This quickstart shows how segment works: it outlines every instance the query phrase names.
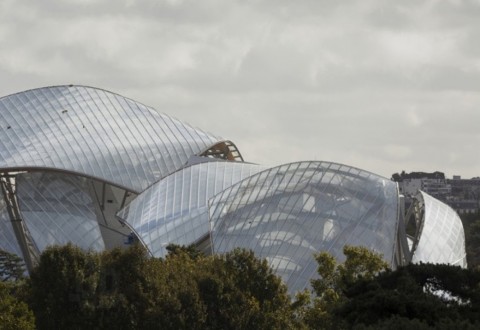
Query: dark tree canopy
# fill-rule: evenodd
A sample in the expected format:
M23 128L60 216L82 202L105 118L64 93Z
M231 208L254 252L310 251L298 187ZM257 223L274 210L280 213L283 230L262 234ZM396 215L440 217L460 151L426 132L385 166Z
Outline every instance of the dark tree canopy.
M411 264L394 271L387 271L370 280L361 280L349 287L345 294L347 298L344 304L336 309L333 313L337 318L346 321L350 326L361 324L368 326L391 324L392 318L401 319L404 324L422 323L426 327L442 327L448 324L463 323L469 326L480 326L480 273L476 271L445 265L422 264L418 265Z
M0 249L0 281L15 281L23 278L25 271L25 265L22 259L16 255L10 253Z
M252 251L236 250L221 256L206 256L187 247L171 246L169 255L164 259L150 258L144 248L136 245L124 250L117 249L99 254L84 252L71 245L61 247L53 247L46 250L41 256L39 265L32 273L29 281L31 305L35 313L38 329L83 329L87 328L118 329L284 329L302 328L301 321L295 317L293 307L284 284L272 271L265 260L256 259Z
M348 246L344 247L345 263L339 263L328 253L316 254L319 278L312 281L312 297L308 291L300 292L293 301L288 295L286 285L273 272L266 261L257 259L251 251L236 249L224 255L206 256L191 247L170 246L167 258L151 258L145 249L139 245L100 253L86 252L72 245L61 247L50 247L41 256L39 264L27 280L0 282L0 329L33 329L34 323L38 329L296 329L455 329L480 329L480 274L479 270L432 264L408 265L391 272L381 257L365 248Z

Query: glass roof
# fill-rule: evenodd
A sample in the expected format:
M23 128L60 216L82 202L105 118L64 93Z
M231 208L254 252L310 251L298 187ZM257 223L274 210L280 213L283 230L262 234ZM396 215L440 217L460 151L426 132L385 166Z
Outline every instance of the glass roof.
M321 251L329 252L340 262L344 260L343 249L344 245L363 246L382 254L384 259L392 265L396 245L398 196L396 183L371 173L343 165L325 162L300 162L280 166L266 170L250 177L225 190L210 201L210 216L212 231L212 244L214 253L223 253L238 247L252 249L258 257L267 259L275 271L287 284L291 293L302 290L310 285L310 279L317 277L317 264L313 257L314 253Z
M439 263L446 263L463 267L467 266L466 258L465 241L463 226L461 220L455 211L449 206L436 199L424 192L420 192L424 201L425 213L420 238L412 259L414 263L424 262Z
M166 246L170 243L185 245L191 244L208 235L210 229L208 215L208 201L211 197L243 179L265 169L265 167L253 164L211 160L187 167L161 180L150 187L132 201L126 208L119 212L118 216L124 220L137 234L155 257L162 257L166 255Z
M104 251L105 246L95 212L94 205L88 190L87 180L81 177L56 173L26 173L17 175L17 196L22 217L27 229L40 252L50 245L63 245L70 242L86 250Z
M99 179L135 192L140 192L159 179L179 169L185 164L189 157L207 149L222 139L197 129L127 98L99 89L80 86L58 86L31 90L0 98L0 120L2 127L0 131L0 169L48 168L73 172Z

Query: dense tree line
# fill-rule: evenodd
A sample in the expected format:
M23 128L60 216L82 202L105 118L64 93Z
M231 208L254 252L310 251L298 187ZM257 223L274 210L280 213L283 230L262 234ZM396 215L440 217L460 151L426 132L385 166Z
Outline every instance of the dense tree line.
M265 260L258 260L251 251L235 250L222 256L205 256L190 248L171 246L169 255L165 259L151 258L143 248L137 245L125 250L118 249L101 253L87 252L71 245L60 247L50 247L42 254L38 265L24 282L24 291L20 297L10 294L10 298L26 302L35 316L35 324L38 329L296 329L302 327L301 321L296 317L286 286L275 276Z
M475 268L480 266L480 215L477 211L477 213L463 214L461 217L464 229L465 235L466 244L467 262L469 268Z
M272 271L265 260L256 259L252 252L238 249L222 256L206 256L189 247L169 246L169 256L162 259L152 258L139 246L100 253L86 252L71 245L49 248L41 255L39 264L27 279L21 277L17 263L7 263L2 270L7 275L10 271L17 274L0 283L0 329L236 329L404 329L410 327L421 329L480 329L480 274L477 270L441 265L422 264L405 266L391 272L381 257L362 247L344 247L345 262L340 264L328 253L317 253L319 279L312 279L312 291L299 292L294 299L288 296L286 287Z

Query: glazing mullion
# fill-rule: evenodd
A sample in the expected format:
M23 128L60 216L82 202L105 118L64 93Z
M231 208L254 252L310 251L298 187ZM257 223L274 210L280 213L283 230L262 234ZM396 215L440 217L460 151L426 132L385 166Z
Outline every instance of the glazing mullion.
M185 161L188 160L189 156L194 155L195 153L192 147L189 142L185 137L184 135L177 126L173 119L171 117L167 116L166 115L165 122L165 123L170 130L172 132L180 146L185 156ZM180 136L182 137L185 142L186 143L182 143L179 138ZM180 161L181 160L179 165L181 166L184 161L183 162L180 157ZM180 134L177 135L175 134L175 130ZM187 147L191 150L189 151L191 152L187 151L186 147Z
M35 98L38 102L41 110L36 107L34 108L40 110L38 113L42 118L45 122L46 126L43 132L50 135L47 140L49 144L51 149L57 154L58 160L62 164L55 164L52 158L53 167L62 166L63 169L69 169L69 167L73 168L73 163L70 159L66 160L62 157L62 153L67 154L66 150L63 144L58 137L59 134L54 131L53 127L56 127L57 132L61 132L61 129L56 119L55 121L52 114L53 110L54 109L50 110L47 108L45 103L49 104L51 107L50 103L43 93L39 93L47 99L44 103L40 100L37 94L39 90L34 90L30 93L32 94L32 99ZM58 145L58 149L54 147L56 146L52 143L55 139ZM50 120L46 121L48 117ZM57 150L60 149L60 152ZM50 153L47 154L50 155Z
M127 108L122 107L117 103L112 102L111 94L103 92L104 97L109 100L110 104L117 112L117 113L122 120L125 128L127 129L136 144L130 143L128 151L133 152L136 157L139 161L135 168L136 173L143 172L143 177L145 181L141 185L141 190L145 189L149 185L153 182L152 177L153 170L149 164L147 154L143 148L145 144L138 140L140 134L143 138L144 129L139 129L135 123L137 118L133 118L129 115L132 110L127 103ZM122 131L123 137L126 140L131 141L128 136L125 135L124 131ZM148 172L144 166L144 163L147 163L149 170ZM129 126L134 125L135 131L132 131ZM128 152L123 143L122 145L123 149ZM127 124L126 118L130 121L127 122L131 124L127 126ZM118 101L114 96L113 101ZM123 116L126 115L125 119Z
M306 185L310 185L312 179L315 175L318 167L313 170L309 167L315 163L308 163L307 169L303 169L302 174L297 180L297 184L301 182L304 177L307 177ZM299 232L297 231L292 231L292 228L298 227L299 225L298 223L294 223L290 220L286 220L285 224L288 228L288 232L289 232L294 234ZM296 248L292 248L292 255L297 256L300 248L302 246L301 244L296 246ZM296 217L296 221L300 220L304 221L305 214L300 213L302 218ZM291 217L292 213L290 212L287 217L287 219ZM305 202L303 201L302 211L304 210ZM290 265L291 261L288 260L286 266ZM303 192L299 191L298 193L302 194L301 196L303 199ZM295 188L291 194L295 194L296 190ZM275 241L278 237L279 233L278 232L276 237L275 235ZM309 176L307 176L307 172L311 172ZM289 221L290 225L287 224ZM294 244L289 244L292 245Z
M314 228L317 223L318 226L319 219L323 219L321 213L317 212L315 216L311 219L312 225L309 227L308 232L313 233L315 233L315 236L311 238L315 242L321 242L320 247L323 245L323 241L324 241L323 237L319 238L320 231L316 230L313 230L316 228ZM305 264L302 270L297 274L295 281L290 285L294 288L296 287L298 282L302 280L305 276L304 275L308 268L310 263L315 263L314 259L310 258L310 259L309 263ZM310 213L314 213L311 211L316 207L315 202L310 209ZM312 244L315 248L317 252L322 249L316 247L313 243ZM310 278L312 278L313 273L306 276ZM323 221L323 226L325 225L325 221ZM304 255L303 253L303 258L305 258L305 253Z
M53 235L51 231L51 227L49 225L48 221L45 223L46 219L50 219L50 223L56 223L52 217L51 212L46 212L45 208L40 203L39 205L38 201L31 197L29 193L26 194L29 196L32 204L37 206L40 211L41 209L42 217L38 217L34 214L41 212L31 211L22 211L22 203L20 198L20 212L22 213L26 212L36 216L32 217L35 218L34 223L31 222L32 219L29 220L29 217L24 216L26 227L32 229L33 226L39 229L44 228L48 230L48 233L52 234L52 236L57 243L59 240L57 235ZM58 226L55 227L58 231L62 233L63 237L68 237L62 227ZM42 226L36 226L35 223L37 223L40 222ZM33 238L37 246L39 245L37 240L36 242L34 236ZM43 235L46 231L42 231ZM65 207L63 205L60 207ZM41 244L44 245L46 244Z
M158 134L158 127L154 127L152 123L154 118L156 120L160 116L158 113L147 108L143 109L138 103L134 103L135 107L140 111L144 112L149 115L139 119L142 125L148 125L150 128L149 132L152 132L156 136L148 135L149 140L144 138L148 146L152 153L152 156L158 166L157 170L162 168L162 166L159 161L159 160L163 161L165 170L169 168L168 167L164 158L165 157L157 157L158 145L154 144L156 151L152 147L152 143L155 139L154 138L156 137L165 144L165 141ZM168 155L173 159L168 148L166 148ZM126 102L129 107L133 110L129 102ZM155 180L160 179L156 177ZM162 172L161 175L165 175ZM154 172L152 169L152 173Z
M77 147L80 151L81 149L85 156L87 155L83 152L83 148L86 146L90 151L92 155L95 155L91 147L91 143L84 143L84 145L81 145L80 139L84 141L85 140L83 132L80 130L79 126L75 124L70 116L68 116L73 124L72 127L76 127L76 131L78 134L78 138L73 139ZM76 114L77 114L76 118L80 120L80 124L84 125L83 120L84 110L80 107L76 107L70 102L70 98L67 96L72 96L70 90L68 95L61 94L61 96L64 96L64 101L70 110ZM103 170L98 161L97 157L84 157L88 160L86 166L90 168L88 172L83 165L83 161L78 162L83 168L84 173L87 174L91 173L94 177L95 176L99 177L95 171L94 168L90 162L92 160L97 163L98 167L104 175ZM61 107L62 105L58 100L58 96L57 96L60 91L57 89L49 89L49 92L55 97L54 99ZM76 137L75 136L74 132L75 131L71 130L72 136ZM73 141L68 141L70 145ZM78 114L83 115L79 117Z
M148 186L156 179L153 175L155 171L152 167L152 164L150 163L151 159L148 155L154 156L154 152L151 148L150 142L151 138L148 134L146 127L138 127L137 123L140 122L141 124L141 118L138 116L132 119L130 113L136 114L134 110L130 105L130 103L126 102L127 108L122 107L124 114L128 117L129 121L134 127L136 130L136 134L132 134L136 142L138 147L133 149L138 158L137 148L139 149L143 155L144 160L140 162L140 166L144 173L145 177L148 181ZM151 116L150 112L144 110L143 108L141 111L137 104L135 103L142 114L146 116ZM138 139L140 135L143 139ZM148 170L143 166L148 166ZM128 130L133 133L129 127ZM108 94L106 96L110 98ZM117 101L116 97L114 101ZM149 150L144 149L145 147Z
M5 139L7 143L2 142L9 154L9 158L17 157L19 156L25 161L23 157L23 152L19 152L17 145L13 140L9 139ZM4 122L8 124L13 133L13 135L17 136L18 140L21 141L16 131L11 129L15 128L11 126L10 122L13 121L19 125L18 122L11 112L5 111L9 117L4 116L3 111L1 111L0 114L2 118L2 122ZM14 107L16 111L21 113L17 107L12 101L11 98L5 99ZM34 159L28 149L24 147L24 150L28 153L32 160ZM30 140L29 136L24 139L26 140ZM22 125L20 125L20 129L22 130ZM5 106L7 111L7 106ZM4 159L6 157L1 157Z
M46 102L40 102L45 112L49 113L50 118L52 126L56 126L57 129L60 134L55 134L52 129L50 125L48 125L53 135L57 141L63 152L66 157L67 161L66 163L70 162L71 169L79 172L88 173L83 166L82 161L81 163L77 157L76 165L71 159L71 157L76 154L68 151L65 147L65 143L58 138L58 135L60 135L64 138L66 143L70 146L71 141L67 141L64 134L63 129L60 127L59 122L60 121L65 124L65 122L62 117L62 115L69 117L71 116L67 113L63 113L59 116L61 120L55 120L51 114L47 110L44 104L47 103L52 107L52 113L55 108L50 99L46 94L48 92L52 93L51 89L46 89L43 94L46 99ZM62 104L61 105L57 98L53 98L60 104L61 109L56 110L62 112L65 110ZM75 168L79 165L82 166L82 170ZM65 128L68 132L69 130L66 124ZM70 135L73 136L72 132L70 131ZM58 115L58 112L55 113Z
M22 111L25 107L23 102L19 99L17 93L11 97L16 97L6 99L14 105L16 112L21 114L21 118L24 120L23 116ZM15 142L13 145L16 151L13 157L20 157L26 164L15 164L18 166L23 166L29 163L29 159L26 159L23 154L23 150L19 150ZM17 118L11 113L9 113L12 118L8 120L13 120L18 127L17 129L23 130L22 128L23 124L19 122ZM15 135L18 142L23 142L18 133L11 124L9 124L14 135ZM13 104L12 100L15 100L23 107L21 108ZM25 140L27 140L32 144L31 138L25 136ZM42 164L34 164L40 166L48 166L44 161ZM48 154L47 149L41 144L44 150L44 154ZM31 153L28 152L33 161L34 160L37 161L36 158L33 158ZM24 147L24 144L21 146ZM43 157L42 160L43 162Z
M116 110L114 106L112 110L105 102L98 90L86 90L87 93L92 100L98 107L98 103L102 103L103 107L112 117L108 121L103 112L100 112L105 119L107 124L116 138L116 142L120 144L118 146L114 140L110 139L113 147L117 155L121 155L120 149L124 150L128 156L131 162L134 171L137 178L141 178L135 160L131 157L130 150L128 150L123 142L120 138L115 128L122 127L118 125L117 115L118 117L120 115L117 109ZM140 184L138 180L134 180L123 159L120 156L118 160L124 167L129 180L129 184L133 186L138 190L143 190L145 184ZM111 126L111 120L116 124L116 127ZM135 151L133 151L137 157L137 161L141 161ZM122 120L126 127L128 126L124 120ZM95 97L91 97L93 92ZM119 157L115 157L112 159L116 159ZM123 182L124 178L122 177Z
M275 189L271 194L271 196L276 196L281 194L284 190L288 188L294 179L297 172L301 169L302 163L295 163L291 164L288 164L284 176ZM286 183L284 187L283 186L281 190L281 184L287 173L292 173L290 177ZM275 240L278 236L279 232L278 227L279 215L276 215L277 219L273 221L278 233L276 233ZM273 216L271 212L265 224L267 228L272 222L272 218ZM260 255L263 255L263 250L264 252L265 247L260 247ZM290 194L287 199L286 204L290 201L293 194ZM297 181L299 181L303 176L305 172L304 170L300 177ZM283 166L279 167L279 172L283 170ZM277 204L275 209L279 210L279 205ZM296 169L291 168L296 164ZM291 212L287 216L287 220L291 213ZM261 211L259 208L257 212ZM295 190L295 187L292 189Z
M117 178L114 177L113 172L109 163L105 160L104 154L107 153L114 159L115 159L114 155L111 153L110 148L106 145L106 141L109 140L111 145L114 145L109 135L106 135L106 138L100 138L104 132L99 133L96 126L98 122L94 123L90 119L89 113L93 116L97 115L96 114L89 103L85 98L84 94L77 87L76 90L79 94L78 98L75 98L76 105L85 112L88 123L93 129L96 135L90 135L94 138L96 137L102 142L99 145L96 140L86 141L95 144L101 154L101 158L105 163L108 169L108 173L107 171L104 178L110 181L114 182L118 182ZM90 98L91 102L96 105L90 94L85 90L87 89L82 88L87 94ZM80 107L78 99L82 100L85 105L85 111L84 107ZM120 184L128 186L122 179ZM104 171L103 166L99 170L103 172ZM100 110L97 106L94 110ZM96 112L102 113L102 111L98 111ZM106 120L105 116L103 120ZM102 147L106 149L102 149Z
M351 242L352 236L360 234L361 233L357 233L357 229L359 228L361 229L363 228L362 232L366 231L365 230L364 222L366 219L366 215L368 215L368 211L367 209L367 213L363 214L358 220L355 224L354 228L351 230L347 237L346 241ZM380 211L381 213L382 208L381 206L375 213L375 216L379 214ZM376 203L372 203L372 208L375 204L376 206Z
M111 173L110 166L105 160L103 156L104 152L98 144L96 140L104 141L100 139L92 140L87 140L87 138L93 138L101 136L97 130L95 125L97 125L90 120L89 116L92 112L92 110L77 88L76 90L83 102L87 105L87 109L81 106L77 98L71 92L65 97L65 101L71 109L82 114L82 125L86 127L87 132L94 131L95 135L88 134L86 139L84 134L80 131L80 136L82 140L79 145L80 149L84 148L80 144L81 143L88 145L88 149L92 152L92 157L86 157L87 160L92 170L92 176L108 180L112 182L116 182L110 173ZM97 162L98 168L95 169L90 161ZM96 146L97 152L93 151L92 146ZM107 168L100 162L99 159L103 160ZM100 157L96 157L99 153ZM87 156L84 152L84 156Z
M163 143L162 145L169 156L170 156L171 164L168 164L166 160L163 156L163 151L159 150L166 165L165 170L160 176L164 177L169 174L176 169L175 160L170 151L170 148L175 148L175 143L173 143L171 139L172 135L170 129L168 132L164 129L169 128L166 122L165 118L169 117L160 113L159 116L154 116L153 118L164 135L167 141L160 139ZM182 163L180 156L176 150L172 149L173 153L179 161L179 163ZM177 139L174 141L180 143Z
M147 141L148 146L152 152L150 161L153 161L156 166L152 173L156 173L153 180L156 181L165 176L171 173L175 168L172 169L172 165L174 157L171 150L173 146L169 139L164 131L164 128L159 125L156 127L154 127L152 122L158 123L158 119L159 115L155 116L151 114L149 118L141 118L141 123L144 125L149 125L151 132L149 136L149 141Z
M111 180L136 189L133 185L132 181L125 180L126 178L119 173L120 169L122 165L127 175L129 178L129 173L122 157L118 157L119 155L115 143L119 141L117 135L114 141L111 134L114 128L110 124L111 118L107 118L103 112L107 110L109 115L114 115L105 106L102 101L101 103L103 107L99 106L98 101L99 94L92 95L88 89L78 89L79 96L83 101L89 110L87 117L93 126L98 138L102 137L101 140L102 144L96 144L103 156L107 152L110 156L110 162L106 157L101 157L102 161L105 163L109 170L107 176ZM109 126L101 125L102 132L98 134L96 127L90 120L90 116L95 117L102 116L105 123ZM114 163L118 161L118 165ZM102 135L106 136L103 139ZM94 118L101 120L101 118Z
M206 148L208 144L204 142L201 136L203 134L200 134L190 127L186 125L182 122L178 120L179 125L175 125L179 131L182 131L182 129L178 128L178 126L182 127L184 132L189 135L192 140L196 145L199 151L194 153L195 154L201 151ZM204 146L200 146L198 143L198 139L199 139L203 142ZM195 132L197 136L193 136L192 131L194 131ZM182 135L187 141L189 141L188 140L182 132ZM190 144L188 144L192 150L192 153L193 149Z
M255 183L253 185L254 189L248 196L245 202L245 206L250 205L250 201L254 202L257 200L256 198L262 191L265 186L267 179L271 173L271 171L265 171L267 172L262 172L255 176L250 178L248 185L249 187L252 183L250 182L255 179ZM250 207L247 214L244 216L242 216L243 222L242 226L242 230L245 228L246 224L251 217L251 213L253 212L253 208ZM265 179L263 181L261 186L257 190L257 185L260 180L264 175ZM246 239L246 235L245 234L242 238L242 243L243 245ZM248 227L244 233L248 233L249 228ZM256 195L254 198L253 196L256 191ZM256 246L252 247L255 251ZM240 208L237 206L236 211ZM266 194L270 193L267 190ZM265 199L265 196L261 197ZM258 226L255 228L258 229ZM258 213L258 209L256 214Z
M16 148L17 143L14 143L13 139L5 138L7 139L3 139L0 142L4 147L4 151L5 150L9 153L8 157L6 157L2 155L2 162L3 162L8 166L12 166L9 164L7 164L6 160L11 159L15 160L14 159L14 158L20 156L23 160L23 153L19 151L17 147ZM1 118L2 122L6 122L7 123L11 120L14 118L10 119L11 116L12 115L8 113L6 114L10 115L8 121L7 120L3 113L0 113ZM17 136L17 133L13 132L12 134ZM15 162L15 165L20 165ZM30 154L28 150L26 151ZM29 156L33 159L31 155Z

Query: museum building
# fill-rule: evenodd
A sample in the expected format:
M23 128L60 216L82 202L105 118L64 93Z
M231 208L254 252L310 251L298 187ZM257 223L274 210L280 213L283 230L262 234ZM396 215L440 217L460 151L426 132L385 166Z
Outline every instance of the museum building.
M237 247L252 249L258 257L266 259L274 270L287 284L291 293L309 287L311 279L317 276L314 254L320 251L329 252L342 262L344 245L364 246L381 254L392 268L412 262L444 263L466 267L465 237L460 217L449 207L420 190L407 208L396 182L378 175L346 165L320 161L303 161L269 167L246 162L233 142L198 129L128 98L97 88L67 85L34 89L0 98L0 249L21 256L30 270L35 265L41 252L49 245L75 244L86 250L101 251L118 247L126 247L137 240L155 257L165 257L168 244L194 245L208 254L225 253Z

